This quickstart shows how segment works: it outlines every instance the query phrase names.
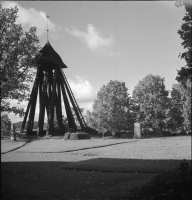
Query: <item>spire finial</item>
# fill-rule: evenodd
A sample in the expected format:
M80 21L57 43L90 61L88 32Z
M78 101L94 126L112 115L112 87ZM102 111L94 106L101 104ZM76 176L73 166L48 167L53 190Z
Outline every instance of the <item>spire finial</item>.
M48 30L49 32L48 27L48 20L49 16L47 15L46 14L47 20L47 43L48 41Z

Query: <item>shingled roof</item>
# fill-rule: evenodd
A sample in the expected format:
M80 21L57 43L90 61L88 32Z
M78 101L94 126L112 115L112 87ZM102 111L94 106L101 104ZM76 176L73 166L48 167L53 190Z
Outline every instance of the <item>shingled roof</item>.
M61 66L61 68L67 68L67 67L63 62L61 58L53 48L49 42L49 40L45 45L40 51L41 55L42 54L38 60L37 59L36 63L44 66L44 68L48 67L52 65L54 66L57 65Z

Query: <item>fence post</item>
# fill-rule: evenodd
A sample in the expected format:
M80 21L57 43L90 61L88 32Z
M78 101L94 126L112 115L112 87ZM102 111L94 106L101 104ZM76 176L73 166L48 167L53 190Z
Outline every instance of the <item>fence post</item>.
M16 141L15 127L13 123L11 125L11 136L10 134L11 138L11 141Z

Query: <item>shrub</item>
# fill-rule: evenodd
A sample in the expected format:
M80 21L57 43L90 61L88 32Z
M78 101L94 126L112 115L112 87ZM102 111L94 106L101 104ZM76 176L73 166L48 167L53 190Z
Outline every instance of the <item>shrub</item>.
M101 137L102 139L102 133L100 132L98 132L98 137Z
M6 115L2 115L1 118L1 135L10 135L11 131L11 123L10 118L9 120L7 113Z
M154 131L156 130L153 131L145 129L142 131L142 137L145 138L160 137L161 137L175 136L175 134L172 135L170 131Z
M132 132L128 132L130 133L124 133L119 137L122 138L133 138L134 137L134 133Z
M67 132L66 134L65 132L64 139L65 140L69 140L70 138L70 134L72 133Z
M144 138L148 138L153 137L157 135L157 132L155 131L150 130L146 129L143 129L142 132L142 137Z
M160 135L166 137L167 136L171 136L171 132L167 131L162 131L161 130Z
M75 133L71 133L70 136L70 140L77 140L86 139L90 139L91 138L89 134L84 132L79 132Z
M109 131L107 131L102 134L103 137L112 136L112 133Z
M116 134L117 137L122 137L120 136L126 133L124 132L117 131Z

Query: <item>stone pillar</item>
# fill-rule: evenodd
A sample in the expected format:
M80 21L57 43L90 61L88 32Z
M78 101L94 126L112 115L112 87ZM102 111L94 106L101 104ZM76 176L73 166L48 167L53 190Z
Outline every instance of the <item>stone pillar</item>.
M15 127L13 123L11 125L11 136L10 134L11 138L11 141L16 141Z
M116 132L114 128L111 129L112 136L116 136Z
M141 128L140 123L134 123L134 138L136 139L140 139L141 137Z

